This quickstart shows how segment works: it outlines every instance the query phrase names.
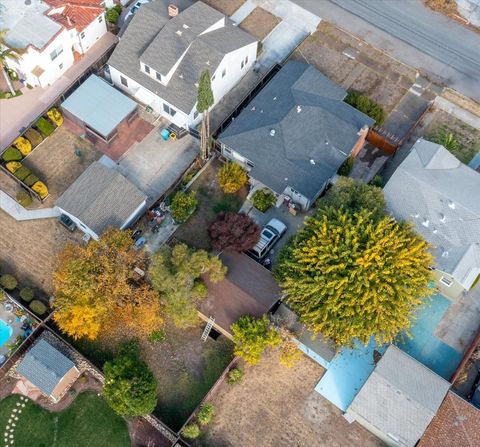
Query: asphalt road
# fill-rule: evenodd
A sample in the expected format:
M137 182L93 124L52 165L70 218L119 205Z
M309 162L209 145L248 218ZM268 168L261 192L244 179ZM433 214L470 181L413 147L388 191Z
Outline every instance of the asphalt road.
M359 37L376 47L384 50L399 60L418 69L435 81L451 87L468 96L480 101L480 35L464 27L460 24L428 9L418 0L291 0L322 18Z

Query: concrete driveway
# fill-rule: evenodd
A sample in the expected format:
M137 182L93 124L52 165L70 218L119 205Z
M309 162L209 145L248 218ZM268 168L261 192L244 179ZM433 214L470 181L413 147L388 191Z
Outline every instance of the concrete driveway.
M167 123L162 120L141 142L134 144L128 152L116 164L105 156L100 159L101 162L115 169L127 178L148 196L147 202L150 206L162 195L170 189L184 172L193 162L199 153L199 142L191 136L187 135L176 141L165 141L160 137L159 132Z

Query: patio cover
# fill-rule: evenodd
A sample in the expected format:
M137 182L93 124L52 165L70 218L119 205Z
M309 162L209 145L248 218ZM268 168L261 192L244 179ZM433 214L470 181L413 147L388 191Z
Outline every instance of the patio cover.
M62 108L79 119L89 127L104 137L108 137L123 120L132 112L136 109L137 103L110 85L105 81L97 76L92 74L89 78L74 91L62 104Z

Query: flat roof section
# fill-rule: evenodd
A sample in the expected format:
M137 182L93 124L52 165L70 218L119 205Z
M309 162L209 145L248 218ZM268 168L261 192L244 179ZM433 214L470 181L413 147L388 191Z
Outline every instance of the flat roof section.
M74 91L62 104L62 108L76 117L104 137L108 137L123 120L132 112L136 109L137 103L113 87L105 81L97 76L92 74L89 78Z

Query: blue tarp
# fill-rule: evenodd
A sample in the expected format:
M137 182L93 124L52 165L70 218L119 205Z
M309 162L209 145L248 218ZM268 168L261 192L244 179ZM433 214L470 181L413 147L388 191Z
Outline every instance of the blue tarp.
M107 137L119 124L124 119L137 107L138 104L100 78L92 74L89 78L74 91L62 104L62 108L64 109L79 119L102 136Z

